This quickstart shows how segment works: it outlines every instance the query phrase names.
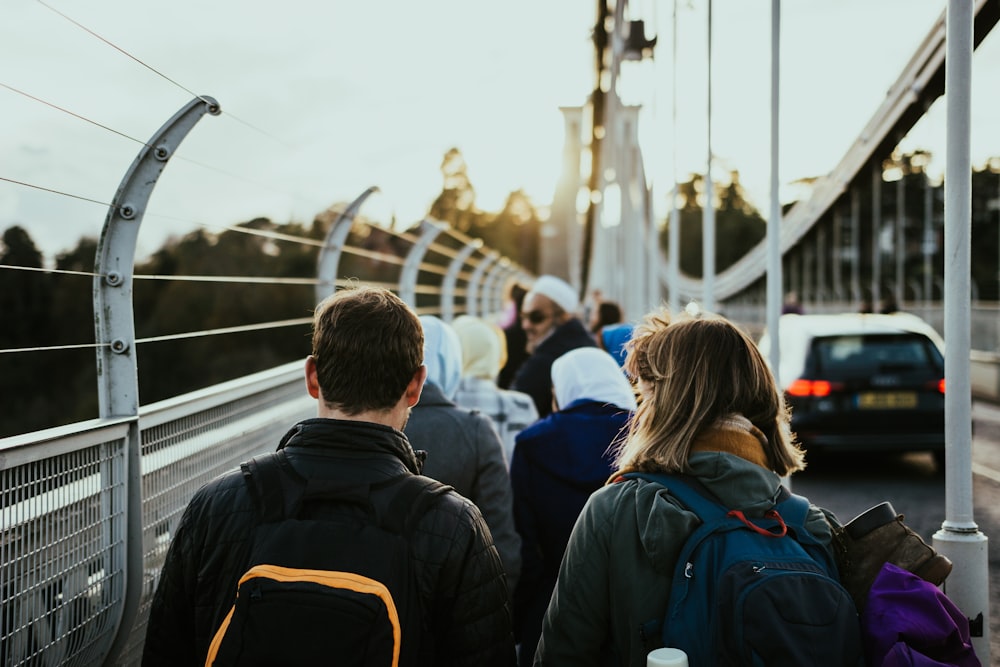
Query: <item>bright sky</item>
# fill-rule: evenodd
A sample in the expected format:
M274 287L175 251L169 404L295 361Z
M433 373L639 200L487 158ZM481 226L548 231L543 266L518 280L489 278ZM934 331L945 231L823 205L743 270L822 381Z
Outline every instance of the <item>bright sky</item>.
M139 238L139 254L155 250L167 235L187 232L197 224L228 225L260 216L307 221L330 204L350 200L371 184L383 191L364 211L387 220L393 211L404 225L419 220L441 189L440 162L446 150L457 146L465 156L481 209L498 210L508 192L523 187L539 206L550 203L562 161L563 121L559 106L583 104L593 85L593 48L589 38L597 3L576 0L440 1L431 3L288 0L267 4L233 0L180 0L154 4L124 0L46 2L163 75L157 74L35 0L5 0L0 33L0 83L144 142L196 93L216 97L224 115L200 120L158 182ZM782 182L823 174L833 168L869 118L945 4L944 0L798 0L782 4ZM713 139L717 179L731 168L739 169L756 205L767 211L769 138L770 2L714 0ZM109 203L140 146L132 140L0 87L0 177ZM671 183L671 2L633 0L632 15L660 28L656 59L623 73L626 101L644 104L643 135L648 174L661 193ZM107 207L0 181L0 229L23 224L47 256L72 247L81 235L99 236ZM706 0L691 0L679 8L678 157L682 173L703 171L706 151ZM973 161L1000 154L1000 130L989 116L996 102L985 97L1000 69L1000 39L991 34L974 60ZM943 167L944 108L939 102L905 144L931 149Z

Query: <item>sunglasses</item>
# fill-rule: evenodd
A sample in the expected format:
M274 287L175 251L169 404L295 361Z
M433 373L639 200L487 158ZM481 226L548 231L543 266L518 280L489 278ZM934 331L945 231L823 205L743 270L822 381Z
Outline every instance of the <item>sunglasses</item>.
M520 315L522 320L527 320L533 324L539 324L551 318L550 314L549 314L539 310L533 310L531 311L524 312Z

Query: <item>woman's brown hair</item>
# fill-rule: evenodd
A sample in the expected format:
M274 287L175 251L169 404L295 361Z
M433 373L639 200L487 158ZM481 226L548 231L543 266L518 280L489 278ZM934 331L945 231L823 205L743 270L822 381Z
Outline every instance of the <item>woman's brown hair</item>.
M794 444L789 426L789 412L766 361L748 335L724 318L708 314L685 316L673 323L665 310L649 314L634 331L624 369L639 383L643 396L626 438L618 452L618 467L653 471L688 472L687 460L694 440L721 419L733 414L742 414L768 438L765 450L770 468L781 476L804 468L804 453Z

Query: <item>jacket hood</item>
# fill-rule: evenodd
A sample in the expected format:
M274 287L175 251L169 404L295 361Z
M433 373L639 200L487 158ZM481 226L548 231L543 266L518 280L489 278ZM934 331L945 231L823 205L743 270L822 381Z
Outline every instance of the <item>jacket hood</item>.
M368 454L375 453L397 458L411 473L420 474L426 452L416 452L402 432L388 426L369 422L320 418L312 418L297 423L283 436L277 448L282 449L286 447L302 447L314 449L334 449L356 454Z
M567 406L582 399L609 404L625 410L634 411L637 406L634 392L631 385L625 377L621 369L609 353L595 347L582 347L570 351L557 358L552 364L551 375L557 403L561 406Z
M428 370L427 381L438 386L447 398L452 399L457 390L462 368L462 352L460 340L452 327L435 316L424 315L419 317L424 333L424 363Z
M499 373L503 360L502 348L505 344L502 331L479 318L463 315L453 321L452 326L460 341L462 356L462 376L494 380Z
M613 444L623 433L631 412L615 406L583 399L545 417L523 431L517 438L514 456L523 456L538 468L568 484L593 489L602 485L614 469L614 456L610 451Z
M759 516L773 505L773 500L779 493L780 479L777 474L734 455L721 452L699 452L691 454L688 461L693 473L705 487L731 508L744 510L749 516ZM638 523L640 540L643 549L658 569L669 571L676 559L682 542L676 539L676 534L687 534L699 521L660 485L642 480L628 480L625 484L632 487L635 498L635 515ZM810 530L815 531L810 523Z
M420 399L413 409L417 409L421 407L434 406L455 406L456 404L446 396L440 387L435 384L425 383L421 393Z

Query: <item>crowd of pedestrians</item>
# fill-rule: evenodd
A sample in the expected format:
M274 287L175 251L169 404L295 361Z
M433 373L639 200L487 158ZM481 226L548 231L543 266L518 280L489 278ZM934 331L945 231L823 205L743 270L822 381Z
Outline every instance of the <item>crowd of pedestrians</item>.
M710 493L749 512L765 510L780 491L780 478L803 467L803 453L792 441L781 394L753 342L724 318L694 312L676 320L658 310L634 326L613 302L592 302L586 314L575 289L556 276L543 276L526 286L515 285L500 319L419 317L387 289L363 286L339 291L316 307L312 351L305 365L306 387L318 403L317 417L296 424L269 458L257 459L203 487L189 504L171 544L151 608L143 664L190 664L242 644L232 635L259 635L276 616L292 629L270 639L290 664L310 664L302 651L360 658L386 650L401 665L642 665L657 639L641 633L643 621L664 616L677 553L699 520L655 482L628 477L630 471L692 474ZM296 601L309 594L308 610L337 595L386 628L382 633L324 631L305 639L295 634L296 614L305 613L302 629L317 621L296 604L254 613L275 589ZM263 546L269 507L310 537ZM313 553L309 545L323 542L323 520L358 535L335 549L349 555L341 559ZM830 513L810 505L808 528L825 545L840 526ZM278 468L303 494L261 489L268 468ZM393 560L373 543L403 545ZM398 575L403 584L381 582ZM402 612L417 606L415 618Z

